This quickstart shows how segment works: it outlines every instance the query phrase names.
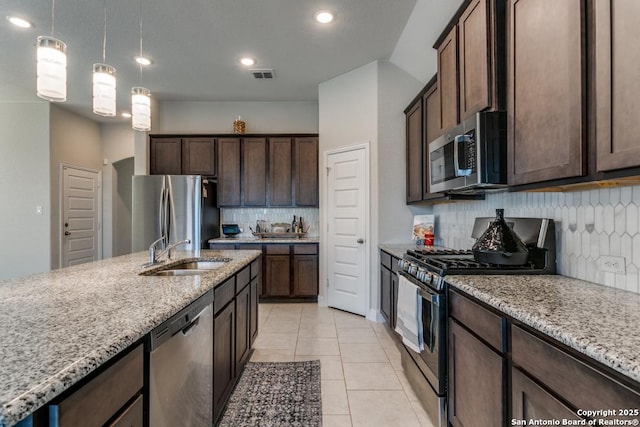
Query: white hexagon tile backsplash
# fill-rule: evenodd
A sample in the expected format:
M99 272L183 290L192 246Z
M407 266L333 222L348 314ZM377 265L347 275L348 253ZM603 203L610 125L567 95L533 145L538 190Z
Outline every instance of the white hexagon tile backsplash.
M640 263L640 185L623 187L605 188L574 192L534 193L501 193L488 195L484 201L459 202L434 206L433 210L437 217L436 223L438 243L451 248L470 248L474 242L470 235L474 219L483 216L494 216L496 208L505 208L505 216L516 217L549 217L556 222L558 273L564 275L634 292L640 293L639 275ZM624 257L625 274L603 271L603 262L609 256Z

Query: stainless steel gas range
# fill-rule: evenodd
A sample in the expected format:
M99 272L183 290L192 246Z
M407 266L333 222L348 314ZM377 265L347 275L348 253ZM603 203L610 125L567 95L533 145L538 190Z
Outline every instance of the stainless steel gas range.
M454 250L434 248L419 248L408 250L399 263L399 274L417 286L422 303L422 333L425 349L418 353L404 345L401 352L403 369L434 426L443 427L447 426L447 320L448 310L446 277L450 275L503 274L556 274L556 259L555 226L553 220L540 218L504 218L509 225L528 247L530 253L526 265L508 266L476 262L471 250ZM471 237L478 239L494 218L476 218Z

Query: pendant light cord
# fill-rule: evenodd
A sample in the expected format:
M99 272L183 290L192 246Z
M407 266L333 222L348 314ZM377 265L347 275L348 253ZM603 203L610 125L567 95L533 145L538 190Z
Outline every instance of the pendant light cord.
M103 4L104 10L104 25L103 44L103 48L102 53L103 61L106 65L106 47L107 27L107 15L106 4L106 0L104 0Z
M55 26L54 28L55 16L55 0L52 0L52 4L51 19L52 19L51 24L51 35L52 37L54 36L54 32Z
M140 50L139 57L142 58L143 48L143 21L142 16L143 18L142 0L140 0L139 3L140 12L139 19L139 38ZM141 86L142 76L142 64L139 64L139 83Z

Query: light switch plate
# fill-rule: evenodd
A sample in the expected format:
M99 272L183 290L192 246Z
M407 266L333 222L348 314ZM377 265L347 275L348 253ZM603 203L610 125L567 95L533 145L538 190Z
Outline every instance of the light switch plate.
M626 261L624 257L610 256L601 256L598 260L598 264L600 271L613 273L618 274L626 274Z

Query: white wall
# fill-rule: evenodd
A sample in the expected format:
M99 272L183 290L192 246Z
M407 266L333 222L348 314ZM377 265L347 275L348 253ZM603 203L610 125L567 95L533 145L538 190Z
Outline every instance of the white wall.
M374 62L325 82L319 85L319 148L320 192L320 217L321 231L319 289L319 304L327 304L326 298L327 286L327 268L326 243L322 244L324 230L326 230L327 216L326 208L327 204L325 164L327 151L337 148L366 143L370 144L369 151L374 152L377 146L377 84L378 64ZM373 212L377 203L375 191L371 190L371 211ZM374 254L373 238L368 241L370 253ZM378 171L372 163L370 169L372 178ZM370 233L377 228L373 224L369 224Z
M102 171L102 145L100 124L52 104L50 118L50 156L51 210L51 269L59 268L61 222L59 209L60 187L60 164L63 163L91 169L98 171Z
M49 216L51 211L49 173L49 102L33 102L31 103L0 103L0 207L0 235L2 239L0 246L0 280L50 270L50 223ZM42 206L42 214L36 214L36 206Z
M102 166L103 178L103 257L107 258L113 256L118 238L118 233L122 233L124 229L118 231L117 222L122 222L125 218L118 218L124 212L118 209L117 201L122 199L123 195L118 194L118 179L124 179L117 174L115 164L125 159L134 157L135 134L129 123L106 123L101 125L102 157L108 163Z
M320 165L320 224L326 224L326 187L325 160L326 152L336 148L368 142L370 146L370 225L368 242L369 248L369 318L375 319L378 308L378 276L377 245L381 242L405 242L409 239L413 215L405 203L405 121L403 110L421 88L422 83L394 65L385 61L376 61L319 85ZM326 246L320 256L320 303L326 303L327 275Z
M279 132L294 133L316 133L318 129L318 104L314 102L166 102L160 104L159 111L160 115L158 125L153 125L152 133L233 133L233 120L239 116L246 122L246 133L275 133Z

